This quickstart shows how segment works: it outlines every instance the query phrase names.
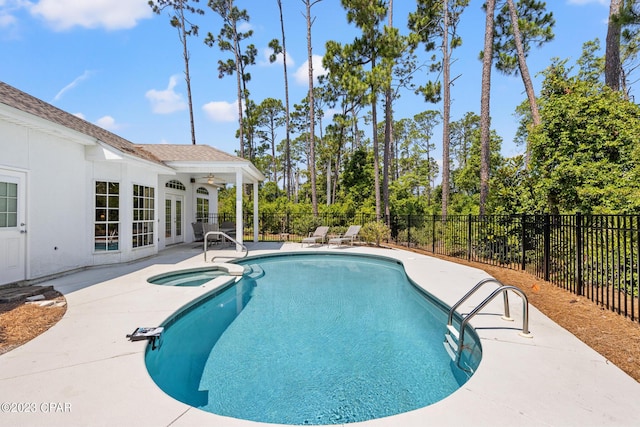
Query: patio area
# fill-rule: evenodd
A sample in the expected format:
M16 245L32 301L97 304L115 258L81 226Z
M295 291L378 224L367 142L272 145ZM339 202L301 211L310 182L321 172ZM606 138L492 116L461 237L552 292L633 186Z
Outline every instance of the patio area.
M45 333L24 345L0 356L0 399L3 424L15 426L104 426L125 425L150 426L255 426L264 424L227 418L204 412L172 399L158 388L147 373L144 362L145 342L129 342L125 336L139 326L156 326L181 307L218 286L225 279L219 278L201 287L174 287L153 285L146 282L147 277L174 270L204 266L202 246L193 243L170 247L154 257L130 264L90 269L49 280L40 285L50 285L65 295L69 308L61 321ZM471 321L482 340L483 359L475 375L459 390L449 397L429 407L387 418L348 425L361 426L461 426L631 426L640 425L640 414L637 409L640 384L534 308L530 307L529 328L534 338L519 337L517 329L523 325L520 299L510 294L512 323L501 321L502 299L497 299ZM248 243L249 256L278 252L304 251L346 253L356 252L392 257L402 262L413 281L449 305L453 305L473 285L488 275L483 271L402 250L362 247L315 245L302 248L299 243L275 243ZM231 260L236 255L230 246L209 250L208 259L213 255L216 262ZM466 313L488 293L479 293L460 308Z

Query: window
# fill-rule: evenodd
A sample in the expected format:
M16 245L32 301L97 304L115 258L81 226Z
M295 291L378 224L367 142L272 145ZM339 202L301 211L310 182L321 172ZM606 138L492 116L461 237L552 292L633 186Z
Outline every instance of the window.
M198 187L196 191L197 195L206 195L207 197L196 197L196 219L199 220L208 219L209 213L209 201L208 196L209 194L208 190L202 187Z
M133 213L132 236L132 247L135 248L139 247L150 246L154 244L154 222L155 218L154 205L155 196L154 192L154 188L140 185L133 185Z
M115 251L119 250L119 183L115 182L96 181L95 186L95 208L94 231L94 245L95 251Z
M0 228L17 227L17 183L0 182Z
M170 188L184 191L187 189L186 188L180 181L174 180L170 180L172 181L168 181L165 186L168 188Z

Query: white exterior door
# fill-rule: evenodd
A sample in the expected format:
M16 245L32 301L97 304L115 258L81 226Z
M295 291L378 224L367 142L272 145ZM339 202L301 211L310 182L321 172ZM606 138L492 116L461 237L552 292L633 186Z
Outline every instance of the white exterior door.
M26 177L25 173L0 169L0 285L20 281L26 279Z
M180 243L184 241L184 226L183 215L184 197L180 195L167 194L165 200L165 245Z

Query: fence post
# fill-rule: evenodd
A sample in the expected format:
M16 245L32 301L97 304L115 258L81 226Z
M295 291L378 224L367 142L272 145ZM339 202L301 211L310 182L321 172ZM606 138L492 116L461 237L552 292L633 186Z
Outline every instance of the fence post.
M522 271L526 271L526 223L527 215L522 213L521 218L521 269Z
M411 216L410 212L407 216L407 247L410 248L411 248Z
M435 253L436 235L436 216L435 213L432 217L432 253L436 254Z
M467 259L471 261L472 243L472 215L468 213L467 238L468 236L467 251Z
M543 242L543 272L545 281L549 281L550 273L550 216L547 212L544 216Z
M581 296L583 295L583 262L582 257L583 251L582 220L582 216L580 212L577 212L575 216L576 224L575 230L576 234L575 240L576 248L576 295Z

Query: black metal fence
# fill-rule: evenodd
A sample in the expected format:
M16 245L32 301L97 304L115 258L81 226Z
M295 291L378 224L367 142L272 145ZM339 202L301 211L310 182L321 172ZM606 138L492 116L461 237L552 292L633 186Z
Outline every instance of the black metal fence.
M631 319L640 321L638 299L640 284L640 216L616 215L541 215L449 216L444 219L440 216L400 216L391 223L396 223L394 237L397 244L409 247L415 247L435 253L528 272L575 294L586 297L604 307Z
M640 287L640 216L618 215L576 215L530 215L448 216L444 218L438 215L393 215L389 220L393 242L397 245L429 251L434 253L527 272L576 294L585 297L610 310L640 322L638 298ZM315 216L308 214L265 214L259 216L260 239L264 241L298 241L319 225L329 225L332 232L343 232L351 224L363 225L376 220L374 215L327 215ZM244 222L247 238L251 237L253 226L253 215L247 215Z

